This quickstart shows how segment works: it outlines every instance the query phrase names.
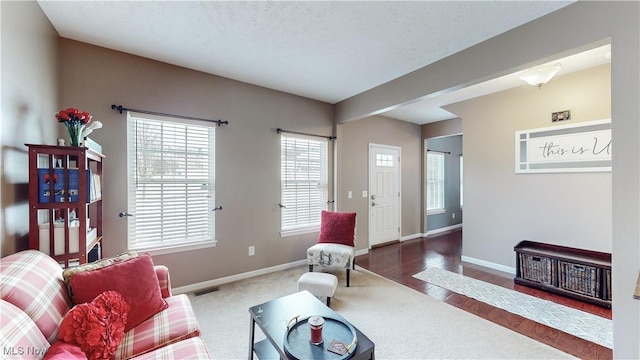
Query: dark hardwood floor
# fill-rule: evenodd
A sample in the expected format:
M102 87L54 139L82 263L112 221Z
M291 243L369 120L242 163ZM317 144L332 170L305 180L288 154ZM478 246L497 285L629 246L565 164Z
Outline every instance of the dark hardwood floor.
M415 239L374 248L367 254L356 257L356 265L433 297L524 335L582 359L612 359L612 350L569 334L538 323L426 282L413 278L413 275L429 267L437 267L534 296L610 319L612 310L544 291L520 285L514 284L513 275L461 261L462 243L462 229L432 237Z

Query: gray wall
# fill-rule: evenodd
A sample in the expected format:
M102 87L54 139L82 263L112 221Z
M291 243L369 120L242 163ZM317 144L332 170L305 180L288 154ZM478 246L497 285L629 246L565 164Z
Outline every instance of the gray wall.
M216 214L216 231L217 247L155 256L153 262L166 265L171 269L172 285L178 287L300 260L305 258L306 249L317 241L317 233L280 238L280 137L274 130L279 127L290 130L327 135L331 135L333 124L332 105L260 87L66 39L60 39L61 85L61 106L74 106L92 113L94 118L103 121L104 127L91 136L101 145L106 156L103 173L104 184L103 193L108 194L104 201L104 254L110 256L127 250L126 220L116 215L127 208L126 129L126 117L110 109L111 104L168 113L227 120L230 124L216 129L216 203L224 208ZM248 257L248 246L255 246L255 256Z
M515 131L611 118L610 65L604 65L592 69L557 77L540 89L526 85L517 88L451 105L446 108L463 118L465 161L465 211L463 244L463 255L499 264L515 267L514 245L524 239L605 252L612 252L612 209L611 172L583 173L515 174ZM561 109L572 109L572 120L551 124L550 114Z
M25 143L42 144L54 144L61 127L53 116L58 111L57 50L58 35L44 15L36 2L13 2L1 1L0 5L1 13L1 35L2 53L1 110L0 167L2 182L0 208L0 255L6 255L27 248L29 224L28 211L28 155Z
M378 111L467 84L471 84L526 68L610 42L612 46L611 77L611 100L612 134L616 149L624 149L624 156L613 155L612 190L613 315L614 331L614 357L619 358L640 358L640 301L632 298L640 267L640 158L640 105L638 101L640 94L640 25L639 19L640 7L639 2L607 1L578 1L571 5L432 64L346 100L336 105L336 119L340 122L367 117ZM492 239L483 239L487 248L496 247Z
M338 125L337 152L337 205L339 211L354 211L358 213L357 224L357 249L368 249L368 217L369 203L368 198L362 198L362 190L368 190L368 149L369 143L397 146L401 148L401 207L401 236L410 236L421 233L422 175L422 150L420 126L418 125L381 116L375 116L368 118ZM348 191L353 191L353 199L348 199Z
M462 223L462 210L460 206L460 154L462 154L462 145L463 141L461 135L454 135L435 138L427 139L427 146L428 150L445 152L445 162L444 166L445 170L445 213L427 215L427 232L428 232L460 224Z

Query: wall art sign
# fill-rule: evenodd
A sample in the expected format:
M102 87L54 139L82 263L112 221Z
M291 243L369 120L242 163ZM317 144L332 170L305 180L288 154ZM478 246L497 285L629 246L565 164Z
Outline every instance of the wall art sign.
M596 121L526 130L515 132L515 173L579 172L602 172L611 171L611 153L612 149L611 136L611 119Z

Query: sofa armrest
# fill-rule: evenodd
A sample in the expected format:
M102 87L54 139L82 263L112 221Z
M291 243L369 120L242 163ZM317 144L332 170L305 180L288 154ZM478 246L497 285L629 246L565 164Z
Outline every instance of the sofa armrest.
M167 267L163 265L155 265L154 268L159 281L162 297L165 298L172 296L171 289L171 285L169 271Z

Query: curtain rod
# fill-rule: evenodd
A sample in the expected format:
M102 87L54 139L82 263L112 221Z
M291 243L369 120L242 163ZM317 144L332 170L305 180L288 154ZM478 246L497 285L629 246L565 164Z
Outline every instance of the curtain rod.
M285 130L280 128L277 128L276 130L278 134L285 133L290 133L294 134L310 136L317 137L326 138L330 140L333 140L337 138L336 136L328 136L313 134L298 132Z
M121 115L123 111L130 111L147 114L177 118L192 120L211 122L217 123L218 127L222 125L228 125L229 123L228 121L216 120L194 117L178 115L151 111L128 108L126 108L121 105L111 105L111 109L118 111Z
M427 149L428 152L435 152L447 154L451 154L451 152L446 152L442 151L434 150Z

